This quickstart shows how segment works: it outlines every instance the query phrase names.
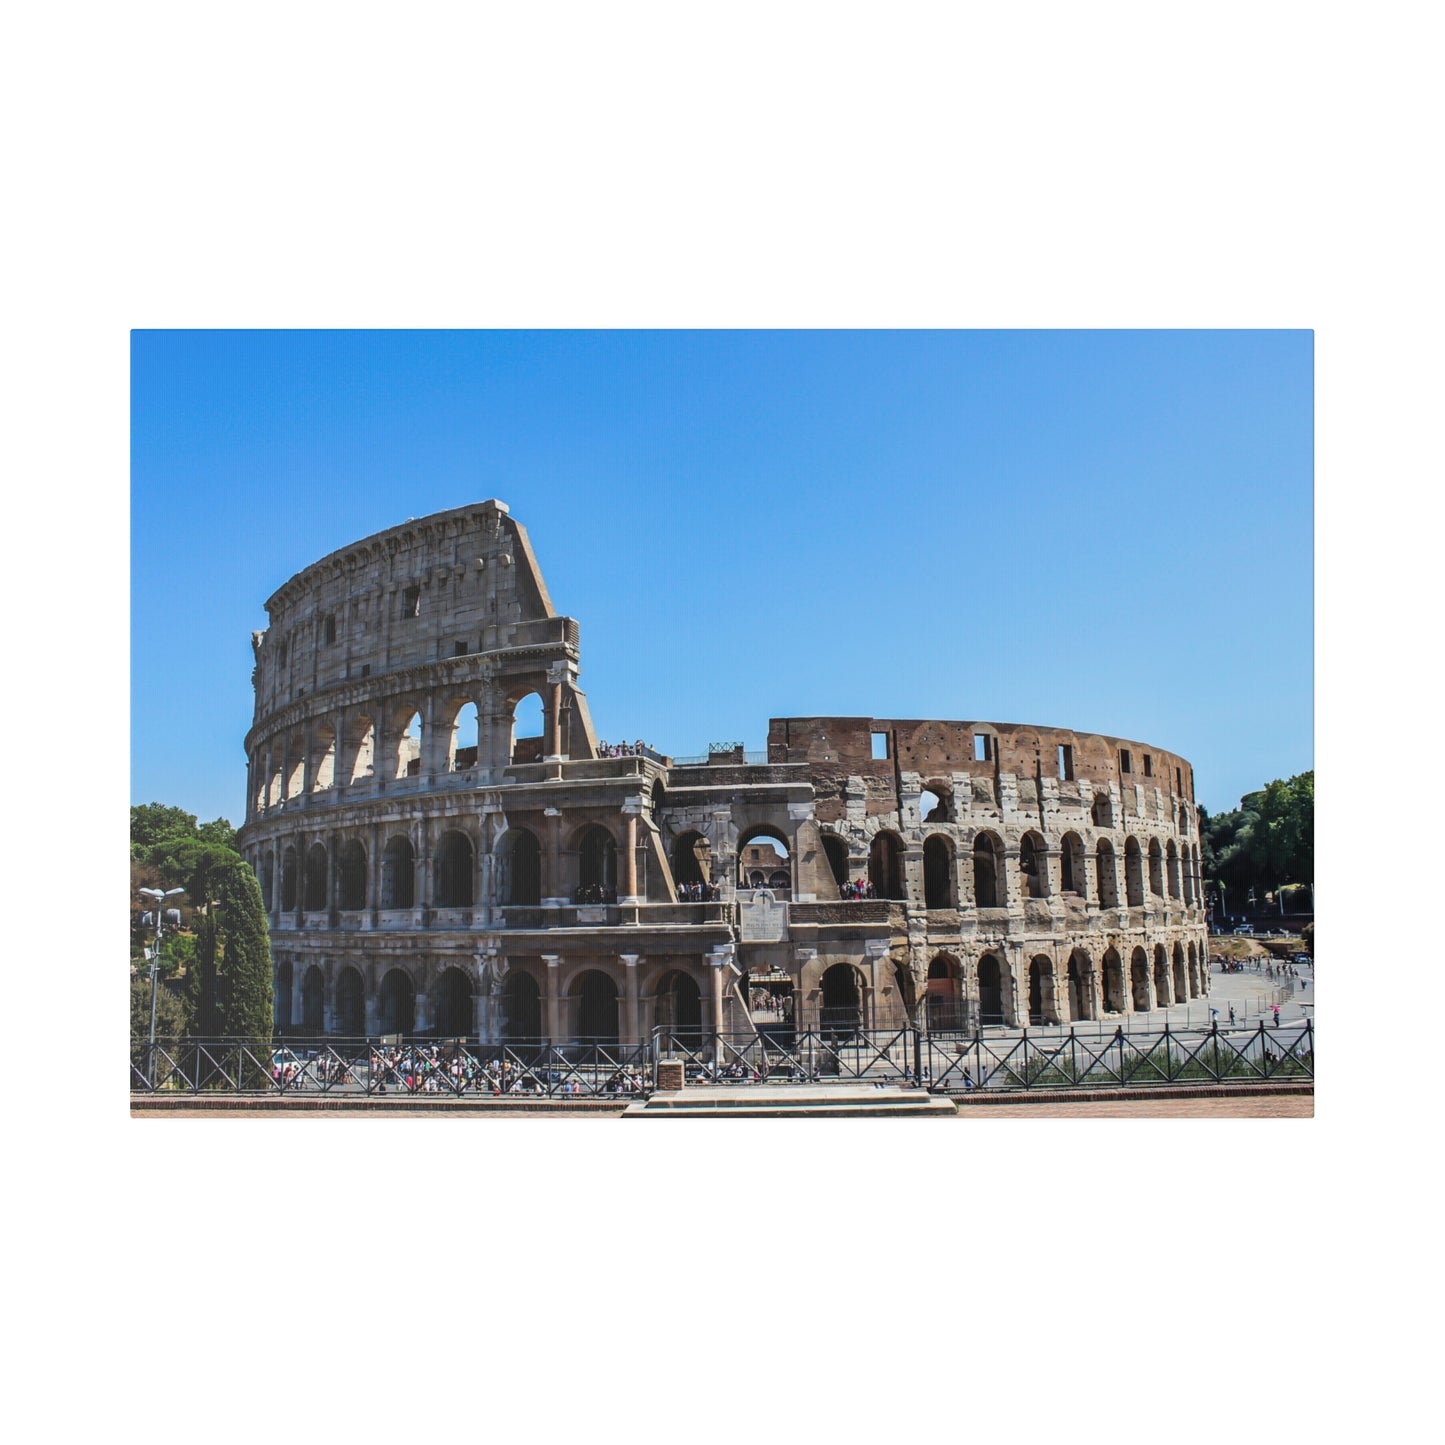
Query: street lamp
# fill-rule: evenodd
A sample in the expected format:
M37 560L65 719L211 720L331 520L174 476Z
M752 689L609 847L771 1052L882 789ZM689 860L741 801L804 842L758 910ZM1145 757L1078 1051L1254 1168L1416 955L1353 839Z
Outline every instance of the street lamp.
M150 963L151 992L149 1038L147 1061L147 1088L154 1088L153 1069L153 1058L155 1034L157 981L165 916L164 902L187 892L183 887L163 891L158 889L142 888L138 890L140 894L152 900L155 905L155 938Z

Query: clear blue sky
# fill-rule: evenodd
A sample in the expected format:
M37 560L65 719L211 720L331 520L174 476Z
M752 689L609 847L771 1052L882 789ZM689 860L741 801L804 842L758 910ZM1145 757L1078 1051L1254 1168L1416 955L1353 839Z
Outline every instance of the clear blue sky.
M1189 757L1201 801L1214 812L1234 806L1242 793L1313 766L1312 334L1305 332L135 332L132 344L132 802L174 802L204 819L244 817L244 735L252 719L250 631L266 626L265 599L295 572L335 548L418 515L498 496L528 529L556 607L581 621L582 683L600 736L643 738L678 756L733 737L761 749L769 716L829 714L1032 722L1128 736Z

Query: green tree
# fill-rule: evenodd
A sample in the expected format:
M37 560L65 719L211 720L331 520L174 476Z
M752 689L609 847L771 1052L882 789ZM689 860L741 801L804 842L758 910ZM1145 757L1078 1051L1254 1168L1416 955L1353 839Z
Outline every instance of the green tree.
M184 1000L159 980L156 995L156 1036L158 1043L173 1044L188 1033L187 1011ZM131 1035L133 1044L146 1044L149 1039L151 996L151 984L148 972L140 973L132 980L130 995Z
M218 985L218 936L216 915L209 913L202 918L197 936L194 967L187 972L186 995L192 1033L204 1038L215 1038L223 1032Z
M215 929L220 951L217 994L224 1034L260 1043L271 1039L274 1014L274 992L268 927L260 887L250 866L240 860L224 874L220 887Z
M169 838L194 837L197 830L196 817L177 807L154 802L149 804L132 806L130 838L133 858L145 853L157 844Z

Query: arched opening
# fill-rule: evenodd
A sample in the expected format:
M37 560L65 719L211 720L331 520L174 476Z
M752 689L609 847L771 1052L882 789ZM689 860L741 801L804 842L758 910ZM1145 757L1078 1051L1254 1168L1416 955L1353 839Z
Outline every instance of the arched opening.
M360 910L367 906L366 892L367 884L367 860L364 846L357 840L349 840L341 849L338 865L338 875L339 909L344 910Z
M616 986L611 978L599 971L590 970L583 973L573 982L570 996L573 1001L575 1022L574 1039L580 1042L615 1045L618 1041L618 998Z
M308 1033L317 1034L322 1033L324 1016L324 976L321 968L313 963L305 974L302 987L302 1011L301 1028Z
M1176 900L1181 900L1182 895L1179 856L1174 840L1170 840L1167 847L1166 860L1169 896Z
M1135 948L1131 956L1130 976L1133 1007L1135 1011L1142 1012L1149 1010L1149 973L1147 956L1142 948Z
M512 764L522 764L540 761L544 755L545 710L541 696L533 691L517 701L513 713L510 752Z
M1170 975L1166 953L1163 945L1157 945L1155 950L1154 967L1154 987L1156 1007L1168 1007L1172 1001L1170 983Z
M709 840L699 832L691 830L678 836L673 843L671 857L674 881L679 888L696 888L711 883L711 857Z
M944 835L932 834L924 841L924 859L925 909L947 909L955 906L954 889L954 854L951 840Z
M1088 955L1077 949L1071 953L1067 971L1070 1017L1076 1020L1087 1020L1093 1018L1092 967Z
M275 879L275 869L274 854L268 850L263 857L261 866L260 883L265 908L268 912L274 912L276 908L276 901L274 889Z
M1002 850L997 840L990 834L981 834L974 841L973 858L975 907L980 908L997 908L1003 906Z
M1124 1010L1124 988L1122 959L1116 949L1111 947L1106 951L1102 962L1103 1008L1105 1012L1121 1014Z
M542 860L540 843L534 834L524 828L517 828L512 831L506 851L507 869L506 887L503 891L504 902L514 906L538 906L541 900Z
M403 724L398 736L396 780L420 776L423 739L423 726L420 711L414 711L409 714L402 714Z
M779 885L772 881L780 874L784 879L780 891L789 892L791 885L791 858L787 841L776 829L753 827L740 836L738 848L738 887L743 888L766 888L779 890Z
M980 959L977 970L978 978L979 1020L982 1025L999 1025L1005 1023L1003 981L1003 970L999 960L994 954L987 953Z
M869 879L873 886L875 897L900 901L906 898L903 864L903 843L896 833L884 830L877 833L870 844L869 859Z
M1151 839L1149 843L1148 856L1149 886L1150 892L1161 899L1164 895L1163 854L1159 839Z
M292 996L294 984L294 975L292 965L289 961L284 961L277 967L274 991L274 1015L278 1031L291 1027L292 1003Z
M1049 889L1047 867L1047 845L1041 836L1033 831L1024 835L1020 842L1020 870L1023 876L1026 898L1042 899L1048 895Z
M595 824L587 827L580 836L578 853L579 887L577 899L578 903L599 903L616 901L616 844L610 830Z
M1125 854L1125 862L1127 901L1128 907L1138 907L1144 904L1144 891L1142 853L1137 839L1131 837L1126 841Z
M350 765L346 770L346 780L353 784L371 779L375 773L375 732L372 720L368 717L362 716L353 721L348 727L347 756Z
M341 1034L358 1039L365 1034L365 1005L363 981L356 967L348 966L341 971L337 981L337 1026Z
M333 728L321 722L316 728L312 751L311 767L312 791L328 790L334 786L336 774L336 736Z
M822 838L825 853L833 878L840 888L847 882L849 877L848 850L845 840L835 834L823 833Z
M673 970L666 974L657 985L655 1001L655 1025L670 1037L685 1039L695 1037L701 1032L701 997L698 985L689 975L679 970Z
M298 879L299 867L297 851L293 846L288 846L283 856L282 873L282 890L281 907L284 912L291 912L297 907L298 897Z
M540 989L535 979L525 971L513 969L507 973L503 989L503 1037L508 1044L536 1043L543 1039L542 1002Z
M465 771L472 768L477 764L479 753L479 716L476 704L468 701L460 707L452 723L448 752L448 770L454 772Z
M300 796L304 790L305 779L306 743L304 735L300 733L294 733L287 740L285 754L287 761L284 795L287 799Z
M307 855L306 874L305 910L309 912L325 911L327 907L328 881L328 860L326 848L319 842L312 845Z
M411 978L403 969L392 969L383 978L378 997L378 1013L379 1031L383 1034L412 1034L415 1030L415 989Z
M930 1032L941 1032L961 1029L965 1026L961 969L957 961L949 954L939 954L930 961L926 991L926 1021Z
M1187 907L1193 907L1195 903L1195 872L1192 849L1190 845L1185 845L1182 851L1181 865L1183 901Z
M435 907L443 908L469 908L473 905L474 851L471 839L464 833L452 829L442 835L436 855Z
M1055 993L1055 979L1052 959L1044 955L1037 955L1031 961L1029 969L1029 1024L1039 1025L1059 1022Z
M1112 803L1107 793L1095 793L1091 809L1091 816L1094 827L1101 829L1112 829L1114 825Z
M857 970L852 964L839 963L828 968L822 976L821 987L820 1027L827 1032L854 1032L862 1026L862 997Z
M435 1001L435 1035L445 1038L460 1038L472 1034L474 1019L472 982L464 971L456 967L447 967L437 981Z
M1082 897L1085 890L1085 858L1083 841L1077 833L1069 832L1064 835L1061 841L1060 855L1061 891Z
M947 784L936 780L930 780L920 796L919 810L920 820L922 824L949 822L954 821L954 814L952 790Z
M1096 849L1097 888L1099 903L1102 909L1118 908L1118 882L1115 852L1108 839L1099 839Z
M389 839L383 852L380 886L381 890L380 907L384 910L408 910L414 908L415 890L415 851L409 838L403 835L396 835Z

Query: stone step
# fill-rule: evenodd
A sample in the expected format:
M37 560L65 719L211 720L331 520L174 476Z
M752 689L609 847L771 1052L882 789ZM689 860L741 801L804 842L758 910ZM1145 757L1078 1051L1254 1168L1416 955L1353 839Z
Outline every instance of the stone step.
M624 1118L728 1117L957 1117L957 1108L951 1100L918 1090L848 1086L706 1086L654 1093L649 1099L634 1102L622 1113Z

